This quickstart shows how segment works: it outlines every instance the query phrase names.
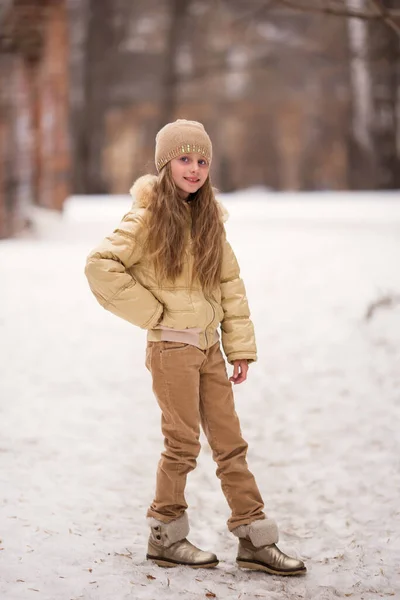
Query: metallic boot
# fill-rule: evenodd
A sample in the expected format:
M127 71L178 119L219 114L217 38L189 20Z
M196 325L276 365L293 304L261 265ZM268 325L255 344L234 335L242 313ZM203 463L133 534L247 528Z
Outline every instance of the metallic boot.
M154 561L158 566L165 567L174 567L180 565L185 565L194 568L209 568L217 566L218 560L215 554L201 550L189 542L186 538L189 532L189 525L187 515L185 512L181 517L168 523L164 523L151 517L147 519L151 529L148 545L148 550L146 558Z
M260 570L271 574L284 576L295 575L302 575L306 573L307 569L302 561L288 556L279 550L276 544L279 538L278 529L275 521L268 519L263 519L254 521L248 525L243 525L238 527L231 532L239 538L239 547L236 561L239 567L254 570Z

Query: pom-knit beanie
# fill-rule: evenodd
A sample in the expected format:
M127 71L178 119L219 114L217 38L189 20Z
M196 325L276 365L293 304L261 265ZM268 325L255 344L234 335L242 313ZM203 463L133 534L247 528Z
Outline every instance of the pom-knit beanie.
M195 152L203 155L211 164L212 156L212 144L210 139L202 124L196 121L192 121L179 119L174 122L166 124L158 133L156 137L155 162L158 172L172 159L186 153Z

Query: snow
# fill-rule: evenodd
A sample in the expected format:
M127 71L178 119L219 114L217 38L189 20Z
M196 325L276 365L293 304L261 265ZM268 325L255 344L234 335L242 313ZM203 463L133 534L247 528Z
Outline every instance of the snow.
M369 306L383 296L400 294L400 199L395 195L306 194L282 196L260 191L224 197L231 216L226 229L242 268L257 335L259 361L250 368L248 382L235 388L237 408L249 447L248 461L263 494L268 514L279 521L282 549L305 559L309 572L305 578L286 579L236 569L236 540L225 527L229 515L205 438L197 469L189 476L187 491L192 542L217 553L221 562L216 570L162 569L145 561L147 537L145 511L153 495L157 463L162 444L159 409L152 395L150 376L144 365L145 334L103 310L91 295L82 271L87 252L115 227L130 205L130 198L71 198L62 218L47 211L35 211L38 237L0 242L0 342L0 597L5 600L52 600L199 599L214 596L218 599L327 600L347 597L366 600L400 596L400 426L400 304L377 308L369 320L364 319Z

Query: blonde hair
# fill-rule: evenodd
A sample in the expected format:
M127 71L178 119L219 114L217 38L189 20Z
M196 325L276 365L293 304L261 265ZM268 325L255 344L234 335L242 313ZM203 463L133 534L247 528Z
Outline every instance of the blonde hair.
M158 176L149 205L148 235L145 244L146 253L153 262L157 278L161 281L167 279L174 281L182 272L184 259L184 250L189 240L187 236L190 232L192 240L192 250L194 257L194 264L191 287L193 287L197 279L205 293L210 294L214 288L220 284L224 227L209 176L198 191L190 196L191 201L189 211L172 177L170 162L161 170Z

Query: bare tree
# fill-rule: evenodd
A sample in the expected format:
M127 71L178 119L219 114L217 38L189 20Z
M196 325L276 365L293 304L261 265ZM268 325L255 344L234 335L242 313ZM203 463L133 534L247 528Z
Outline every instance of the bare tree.
M369 25L370 57L374 113L372 122L375 153L377 164L377 174L376 187L382 189L394 189L400 187L400 146L398 142L400 134L400 40L394 31L387 30L385 23L381 22L373 26ZM389 8L396 3L392 0L387 0L386 4Z
M352 187L369 189L376 186L376 161L372 127L373 127L374 112L372 90L371 68L369 58L369 38L368 21L357 18L347 19L349 43L349 76L352 102L351 111L351 129L349 133L349 153L351 180ZM349 11L362 14L365 10L366 0L347 0Z
M115 3L111 0L88 0L86 19L86 27L83 56L83 75L84 109L80 114L80 120L77 130L76 162L78 171L76 177L78 191L91 194L107 192L107 184L102 165L102 152L105 140L105 117L110 104L110 94L114 80L112 68L116 42L114 25L115 9Z
M187 15L190 8L190 0L169 0L168 7L165 56L165 64L161 90L162 90L160 101L160 115L157 129L173 119L177 109L178 103L179 84L178 65L178 56L181 44L182 33Z
M400 9L387 6L388 0L370 0L369 4L373 7L366 6L359 8L349 6L347 0L331 0L327 2L320 0L315 0L312 2L309 0L276 0L276 2L287 8L297 11L310 12L319 13L332 16L351 18L355 18L367 21L383 22L400 36Z
M67 47L65 0L39 0L32 2L25 0L14 0L7 3L2 3L0 15L0 105L0 235L11 235L21 230L29 221L29 206L34 203L60 210L69 192L69 148L67 130Z

